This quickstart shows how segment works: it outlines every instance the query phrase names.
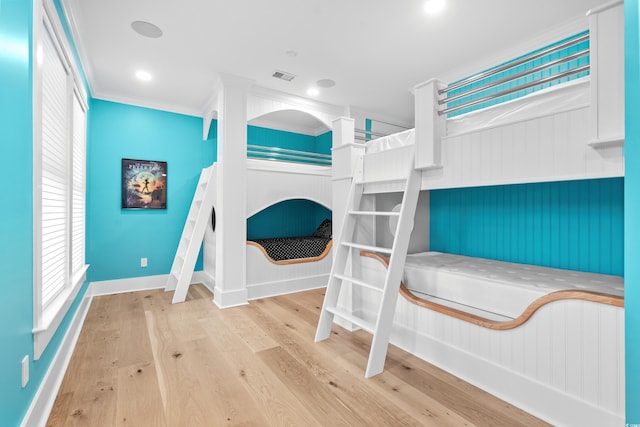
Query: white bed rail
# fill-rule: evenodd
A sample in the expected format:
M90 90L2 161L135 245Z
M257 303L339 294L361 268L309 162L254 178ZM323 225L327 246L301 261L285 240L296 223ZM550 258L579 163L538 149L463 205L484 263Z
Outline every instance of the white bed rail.
M291 162L311 164L330 166L331 164L331 155L319 153L288 149L278 147L274 147L254 145L247 145L247 155L249 158L253 158L272 161Z
M623 1L617 0L588 12L588 33L582 33L550 47L448 86L436 78L415 86L415 167L423 170L423 189L430 189L624 176L623 146L624 140L624 98ZM577 50L560 59L551 58L545 65L532 64L527 71L512 68L523 63L568 47ZM507 77L498 74L510 68L516 70ZM536 77L535 81L523 81L525 76ZM494 105L486 106L486 102L505 101ZM466 112L472 106L483 108ZM504 100L524 93L522 97ZM485 80L493 74L494 81ZM590 45L585 48L587 37ZM589 66L585 63L588 54ZM464 88L464 93L455 93Z

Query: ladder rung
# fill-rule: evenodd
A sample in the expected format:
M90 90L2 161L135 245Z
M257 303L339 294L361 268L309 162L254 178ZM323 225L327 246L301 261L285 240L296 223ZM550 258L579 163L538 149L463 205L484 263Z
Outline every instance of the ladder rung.
M382 288L365 282L361 280L355 278L340 274L335 274L334 276L339 279L342 280L350 282L353 284L369 289L376 290L374 291L382 292L383 290Z
M356 325L360 327L369 333L374 334L375 324L372 323L351 314L334 307L326 307L326 310L335 315Z
M383 178L379 179L367 180L357 181L356 184L361 184L359 185L368 184L380 184L389 183L406 182L408 178L406 177L397 177L393 178Z
M360 211L350 210L349 213L351 215L360 215L364 216L368 215L375 216L381 216L398 217L400 216L400 212L390 211Z
M366 245L350 242L343 242L342 244L345 246L372 252L378 252L382 253L391 254L393 249L389 248L379 247Z

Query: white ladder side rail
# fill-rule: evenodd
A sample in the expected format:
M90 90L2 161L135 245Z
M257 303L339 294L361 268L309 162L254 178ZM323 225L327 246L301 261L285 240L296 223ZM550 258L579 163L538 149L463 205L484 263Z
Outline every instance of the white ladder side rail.
M362 178L362 165L363 155L356 162L352 181L347 199L348 201L343 214L342 225L337 235L337 245L332 246L336 251L330 272L328 284L325 292L325 296L315 337L315 343L327 339L330 335L334 315L329 309L337 306L342 280L336 276L345 271L351 248L341 244L354 235L356 223L349 212L359 208L363 192L363 184L359 183Z
M421 183L421 172L413 168L413 161L412 166L406 178L401 210L398 214L394 212L368 212L359 210L365 184L361 179L362 169L359 170L360 176L354 179L351 186L342 229L339 234L336 257L330 275L316 334L315 341L321 341L329 337L334 315L338 316L373 334L373 339L367 369L365 375L368 378L383 371L402 274L415 214ZM384 286L380 288L366 283L359 279L342 274L346 270L348 256L351 250L365 247L369 250L391 254L390 262L385 277ZM338 309L337 303L343 282L349 282L353 285L380 291L382 294L375 324ZM390 249L353 243L355 229L359 218L372 216L371 215L397 216L399 218L393 243ZM382 181L397 182L397 178Z
M412 168L409 174L405 189L390 258L375 326L375 332L372 342L365 377L369 378L382 372L384 368L389 341L391 334L399 290L403 274L411 233L413 229L415 215L421 184L422 175L420 171Z
M177 249L166 286L164 291L175 291L173 296L172 303L184 302L186 297L205 232L215 199L216 189L216 163L209 167L202 170Z

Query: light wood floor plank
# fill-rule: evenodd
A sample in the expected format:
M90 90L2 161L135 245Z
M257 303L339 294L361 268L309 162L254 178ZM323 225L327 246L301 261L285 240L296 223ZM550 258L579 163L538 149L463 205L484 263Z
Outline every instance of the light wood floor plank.
M526 413L391 345L385 371L368 381L364 376L371 338L364 331L352 333L334 325L330 339L320 343L313 342L324 289L253 301L249 305L221 310L212 303L212 294L203 286L191 286L185 303L171 305L172 293L155 290L94 298L48 422L47 426L207 426L230 425L269 426L323 426L328 425L363 426L542 426L546 424Z

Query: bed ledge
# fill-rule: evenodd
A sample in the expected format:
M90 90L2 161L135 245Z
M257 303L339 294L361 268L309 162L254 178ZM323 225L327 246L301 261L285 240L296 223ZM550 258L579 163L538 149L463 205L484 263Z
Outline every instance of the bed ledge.
M266 251L259 243L250 240L245 243L249 246L253 246L259 249L267 259L272 263L278 265L284 265L297 264L311 262L315 262L321 260L327 256L330 252L332 245L332 240L330 240L322 253L316 257L294 259L284 260L277 261L270 257Z
M553 292L537 299L527 307L521 315L516 318L505 321L494 320L465 311L432 301L426 300L415 295L405 287L404 283L400 283L400 294L406 299L412 303L425 308L486 328L496 330L507 330L517 328L529 320L538 309L547 304L556 301L568 299L573 299L589 301L624 308L624 298L608 294L589 291L580 291L570 290ZM388 258L373 252L361 251L360 255L378 260L386 267L388 267Z

